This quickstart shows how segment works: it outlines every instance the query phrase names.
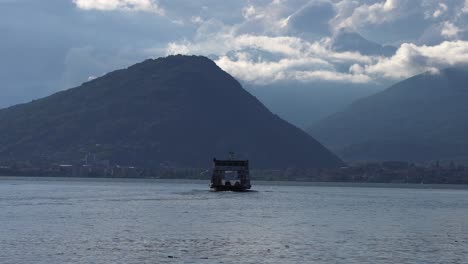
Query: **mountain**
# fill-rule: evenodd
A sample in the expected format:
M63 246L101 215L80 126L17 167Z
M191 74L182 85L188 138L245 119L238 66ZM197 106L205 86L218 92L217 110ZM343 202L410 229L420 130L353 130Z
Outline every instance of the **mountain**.
M208 167L213 157L224 158L229 151L234 151L242 158L249 158L255 168L281 168L293 166L306 168L333 167L342 165L342 161L306 133L274 115L254 97L244 90L236 80L217 66L214 62L204 57L178 55L141 62L126 69L118 70L69 90L62 91L42 99L0 110L0 160L37 160L51 162L78 162L88 153L94 154L101 160L107 160L117 164L156 167L162 164L184 167Z
M277 82L273 84L260 85L250 84L244 84L245 89L257 98L268 107L271 111L287 121L301 128L308 128L317 122L346 107L356 100L376 93L383 90L386 87L373 84L364 84L340 83L315 81L306 83L300 82L289 81L287 82Z
M436 73L429 72L418 75L396 84L384 91L357 101L341 112L335 114L318 123L310 129L310 134L315 136L327 146L336 151L346 160L402 160L417 161L440 160L468 160L468 96L468 68L449 68Z
M359 34L355 32L350 32L341 30L332 39L332 49L336 51L342 52L349 51L353 52L358 52L364 55L379 55L388 57L394 55L397 49L397 48L387 45L382 45L372 41L366 39Z

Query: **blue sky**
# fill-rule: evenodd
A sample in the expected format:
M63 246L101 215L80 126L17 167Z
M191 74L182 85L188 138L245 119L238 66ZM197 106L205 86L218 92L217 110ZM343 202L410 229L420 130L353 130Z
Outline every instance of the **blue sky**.
M441 68L466 64L468 60L467 24L468 20L468 0L366 0L362 1L350 0L253 0L249 1L233 0L156 0L0 0L0 80L0 106L5 106L29 100L72 87L116 69L125 67L145 59L181 53L205 55L215 60L217 64L243 82L261 85L292 81L307 83L321 82L365 84L398 81L424 71L436 72ZM395 54L390 56L353 51L337 51L333 48L336 37L341 32L357 32L369 40L388 45L393 45L397 50Z

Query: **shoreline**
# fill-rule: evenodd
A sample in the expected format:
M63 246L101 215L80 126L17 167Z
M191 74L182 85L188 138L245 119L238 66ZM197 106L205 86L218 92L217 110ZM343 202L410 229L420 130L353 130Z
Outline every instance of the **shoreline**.
M443 189L468 190L468 185L464 184L425 184L403 183L385 183L363 182L328 182L306 181L279 181L257 180L252 179L252 186L292 186L315 187L339 187L350 188L354 187L361 188L389 188L412 189ZM209 179L175 179L161 178L139 177L78 177L56 176L0 176L0 184L2 180L19 180L28 181L32 180L37 181L68 181L73 182L86 180L90 180L98 182L119 182L142 181L149 181L163 183L188 184L209 184Z

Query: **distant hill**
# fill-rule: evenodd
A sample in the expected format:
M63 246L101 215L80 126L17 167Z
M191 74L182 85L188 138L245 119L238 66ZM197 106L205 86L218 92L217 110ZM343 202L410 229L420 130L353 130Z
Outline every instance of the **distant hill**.
M243 158L249 158L255 168L281 168L293 166L306 168L333 167L342 165L342 161L306 133L275 116L254 97L244 90L236 80L217 66L214 62L204 57L178 55L145 61L125 69L115 71L77 87L34 101L0 110L0 160L26 160L54 162L78 162L88 153L96 154L99 159L118 164L156 167L162 165L189 167L208 167L213 157L224 158L229 151L233 151Z
M343 111L335 114L318 123L310 129L310 134L315 136L327 146L336 151L346 160L405 160L414 161L441 160L468 160L468 70L464 68L449 68L437 73L426 73L415 76L399 83L377 94L359 100Z
M307 82L308 83L288 81L289 82L277 82L273 84L262 85L244 84L245 89L260 100L264 104L274 113L289 122L301 128L305 129L309 128L315 123L348 106L356 100L376 93L383 90L385 86L373 84L358 84L348 83L319 81Z

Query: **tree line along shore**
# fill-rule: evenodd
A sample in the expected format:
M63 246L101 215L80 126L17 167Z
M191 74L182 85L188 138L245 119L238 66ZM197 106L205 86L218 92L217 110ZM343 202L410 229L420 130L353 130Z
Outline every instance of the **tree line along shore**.
M293 167L281 169L251 169L251 176L253 180L280 181L339 182L380 183L445 184L468 184L468 167L451 162L446 164L435 162L429 165L419 165L407 162L389 161L385 162L370 162L355 164L339 168L319 169L306 169ZM162 166L158 168L145 168L130 166L124 166L104 164L67 165L59 164L33 164L25 162L6 163L0 165L0 176L26 176L49 177L85 177L108 178L148 178L171 179L209 179L211 175L209 168L186 168Z

